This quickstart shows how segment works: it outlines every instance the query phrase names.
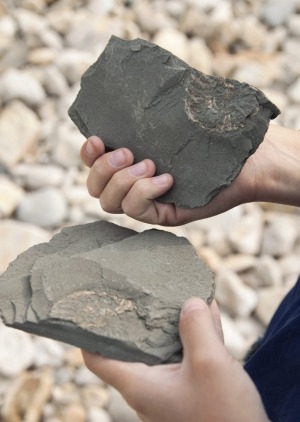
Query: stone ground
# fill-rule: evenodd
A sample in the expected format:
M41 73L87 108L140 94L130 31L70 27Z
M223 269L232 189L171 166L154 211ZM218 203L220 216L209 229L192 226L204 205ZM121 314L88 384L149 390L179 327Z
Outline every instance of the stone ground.
M263 90L283 110L276 122L300 130L300 0L250 0L246 1L208 0L5 0L0 3L0 274L15 256L33 244L46 241L63 226L105 219L142 231L146 226L123 216L111 216L101 211L98 201L89 197L85 185L88 170L80 163L79 150L84 140L67 116L67 110L77 93L81 74L97 57L112 34L125 38L141 37L156 42L204 72L245 81ZM263 332L278 303L295 282L300 270L300 215L297 209L267 204L247 204L234 209L224 215L172 229L177 234L186 236L216 272L217 289L216 294L221 308L226 344L234 356L241 359L251 343ZM0 402L1 420L12 422L22 421L133 422L138 420L116 393L94 376L84 367L80 353L77 349L46 339L36 337L0 326Z

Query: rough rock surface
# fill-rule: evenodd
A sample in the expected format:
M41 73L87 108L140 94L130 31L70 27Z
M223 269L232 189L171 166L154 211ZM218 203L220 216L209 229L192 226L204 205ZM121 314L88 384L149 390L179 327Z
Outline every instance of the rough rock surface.
M9 267L0 279L1 290L0 303L2 318L7 325L40 335L56 339L110 357L132 361L143 361L149 364L180 361L182 350L177 329L180 309L185 300L193 296L200 296L210 304L214 291L213 275L210 270L198 256L190 243L185 239L163 231L151 230L140 233L107 222L103 221L90 224L66 228L49 242L33 247L18 257Z
M166 172L173 174L175 182L173 188L160 199L184 207L204 206L223 188L229 185L239 173L245 161L257 148L262 141L270 120L279 114L278 108L265 97L263 93L247 84L230 79L209 76L192 68L168 51L150 42L140 39L126 41L113 36L97 61L84 74L81 81L81 89L68 113L85 137L98 134L109 148L127 147L133 151L136 161L146 158L153 159L156 164L158 174Z

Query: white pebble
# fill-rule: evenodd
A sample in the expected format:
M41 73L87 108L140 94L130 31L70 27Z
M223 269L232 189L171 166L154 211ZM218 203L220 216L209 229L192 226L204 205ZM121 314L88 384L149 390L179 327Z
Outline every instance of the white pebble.
M17 210L17 218L22 221L33 223L46 228L53 228L61 225L66 217L67 213L67 207L65 198L59 190L55 188L50 187L48 188L44 188L28 193L20 204Z
M256 307L257 303L257 293L251 287L244 285L242 281L238 275L230 271L226 270L220 270L216 276L216 289L215 296L217 301L222 305L230 312L234 315L244 317L249 316L253 312Z
M112 422L112 420L110 416L104 409L93 407L88 410L88 413L87 422Z
M7 177L0 174L0 218L9 217L14 211L22 199L24 195L24 191Z
M34 344L29 334L12 328L7 327L1 324L0 327L0 371L2 375L9 377L14 377L18 375L27 368L33 364L35 355Z
M39 82L27 71L15 69L9 69L3 73L0 79L0 95L3 101L7 102L15 99L19 99L23 101L27 104L31 106L36 106L41 104L45 99L45 93L43 88Z

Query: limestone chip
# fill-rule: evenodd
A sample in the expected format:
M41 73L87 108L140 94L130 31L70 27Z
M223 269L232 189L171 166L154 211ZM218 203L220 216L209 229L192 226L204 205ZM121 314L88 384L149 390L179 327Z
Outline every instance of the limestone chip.
M19 203L22 199L24 195L24 191L16 184L12 182L9 178L5 176L0 174L0 218L7 217L11 216L11 215Z
M11 165L15 164L23 158L25 154L31 151L36 147L39 137L40 127L40 123L36 114L24 104L19 101L13 101L4 109L0 115L0 161L7 165Z
M218 271L216 278L216 298L219 304L223 306L234 315L244 317L248 317L255 309L257 305L257 293L251 288L243 284L242 280L238 275L231 271L224 269Z
M38 81L30 72L14 69L9 69L1 76L0 83L0 94L3 101L8 102L14 100L22 100L27 104L31 106L36 106L42 104L46 97L43 89L41 85Z

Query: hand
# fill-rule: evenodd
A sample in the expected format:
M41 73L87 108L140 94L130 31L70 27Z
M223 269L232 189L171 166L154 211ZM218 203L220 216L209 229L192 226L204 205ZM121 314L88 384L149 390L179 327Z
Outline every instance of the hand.
M184 350L184 356L181 364L160 365L151 367L140 363L129 363L107 359L98 355L83 351L83 357L88 368L105 381L120 391L131 407L136 410L140 418L146 422L254 422L266 422L268 419L259 395L253 383L239 362L233 359L224 347L221 324L217 305L214 301L210 308L200 299L190 299L185 304L182 310L179 328Z
M103 210L110 213L123 213L137 220L151 224L170 226L181 225L199 219L208 217L225 211L245 201L251 197L251 190L254 190L251 184L253 179L251 175L252 170L250 162L247 162L242 172L236 180L219 194L206 206L192 209L179 208L173 205L159 202L156 199L170 189L173 183L173 177L169 174L154 176L156 170L154 162L148 159L133 165L134 159L133 154L128 149L124 148L105 153L105 147L100 138L92 135L83 145L81 149L81 157L84 163L91 168L87 183L90 195L99 199Z
M152 224L171 226L183 224L196 220L206 218L221 213L242 203L257 201L264 201L275 202L293 205L300 205L300 198L298 193L300 180L300 132L282 128L271 124L264 140L255 153L249 157L239 175L230 186L224 189L205 206L192 209L179 208L173 205L159 202L155 200L171 188L173 181L171 174L155 175L155 165L152 161L147 159L133 165L134 159L133 155L128 149L124 148L105 153L105 147L100 138L93 136L86 141L81 150L82 161L91 168L87 184L90 195L99 198L103 210L112 213L124 213L137 220Z

